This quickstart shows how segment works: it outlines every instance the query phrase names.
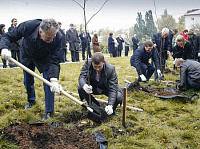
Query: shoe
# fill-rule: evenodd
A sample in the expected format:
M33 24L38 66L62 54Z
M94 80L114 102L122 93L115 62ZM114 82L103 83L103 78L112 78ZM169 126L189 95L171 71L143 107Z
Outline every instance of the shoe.
M119 112L116 110L114 110L113 114L117 116L119 115Z
M52 117L52 113L54 112L49 112L45 113L45 114L42 119L42 121L45 121L51 118Z
M35 102L37 101L32 101L34 102L28 102L26 106L25 105L25 109L29 109L30 108L37 103Z

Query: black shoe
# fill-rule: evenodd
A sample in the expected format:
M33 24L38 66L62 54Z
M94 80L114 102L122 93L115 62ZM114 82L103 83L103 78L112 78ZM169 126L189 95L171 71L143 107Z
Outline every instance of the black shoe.
M27 103L26 107L25 105L25 109L29 109L30 108L37 103L35 102L37 101L34 101L32 102Z
M45 114L42 119L42 121L45 121L51 118L52 117L52 113L54 112L49 112L45 113Z
M119 115L118 111L116 110L114 110L113 114L117 116Z

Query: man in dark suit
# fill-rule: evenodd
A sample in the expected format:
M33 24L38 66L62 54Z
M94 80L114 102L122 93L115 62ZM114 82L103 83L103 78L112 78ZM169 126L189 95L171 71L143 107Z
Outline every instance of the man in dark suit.
M137 48L138 48L139 40L137 37L137 34L135 32L132 39L133 45L133 51L134 53Z
M20 63L20 52L19 45L19 41L15 41L14 43L13 41L10 48L11 52L12 58L14 58L14 59L19 61ZM15 18L14 17L11 21L12 25L11 23L11 27L8 28L8 31L10 31L16 27L17 27L17 19Z
M153 43L155 48L156 48L156 51L159 57L159 63L161 72L163 73L164 69L165 69L166 61L168 57L167 52L169 48L170 44L169 46L169 41L168 37L169 33L169 29L167 28L163 28L162 31L153 35L152 40ZM158 81L158 75L156 71L155 70L154 77L155 81ZM161 80L165 80L164 75L162 75L161 78Z
M79 48L80 41L79 39L77 30L75 28L74 24L70 24L70 28L66 33L66 40L68 44L69 42L69 49L71 52L71 56L72 62L75 62L80 61L79 58L79 52L80 46Z
M105 112L106 111L108 115L110 115L114 112L115 115L118 115L117 110L116 112L117 105L122 103L122 94L119 89L118 82L117 73L116 75L115 67L108 62L104 60L104 56L101 52L97 52L92 55L92 59L85 63L81 70L81 73L79 77L79 83L78 92L81 100L86 99L89 105L89 94L100 95L106 95L108 98L108 104L105 108ZM100 106L99 102L92 96L91 95L91 100L92 104L94 104L98 106ZM89 78L90 80L88 82L87 71L87 67L89 67ZM87 83L90 81L90 84Z
M17 41L22 38L21 45L20 43L21 49L21 63L33 71L35 71L36 66L40 73L43 73L43 77L51 82L53 86L50 88L48 85L44 84L45 100L45 114L43 120L50 119L54 110L54 93L60 93L62 87L58 83L59 74L60 70L60 64L59 66L60 61L59 52L61 45L62 34L59 31L59 27L57 22L53 19L37 19L35 20L25 21L15 28L5 34L0 43L1 55L3 59L8 59L12 56L8 50L10 47L12 41ZM34 84L34 77L25 71L24 72L24 83L27 93L27 97L28 103L25 107L25 109L31 108L36 102L36 98Z
M62 27L62 23L60 22L58 22L59 28L60 33L61 31L62 37L61 48L59 53L61 60L61 62L63 62L67 61L67 56L66 58L67 54L67 51L66 38L64 30L60 27Z
M160 70L158 56L155 47L153 47L153 43L151 41L148 41L144 42L144 45L137 49L131 57L130 63L131 61L131 66L133 66L135 67L138 74L138 81L142 81L144 82L149 81L149 80L154 72L156 70L157 70L158 75L161 76L161 72ZM149 59L152 59L155 65L156 69L154 67L153 65L149 63Z
M120 33L116 39L118 43L118 55L117 53L118 57L121 57L121 55L123 48L123 43L124 41L122 37L121 38L121 34Z
M79 36L81 40L82 54L82 59L85 60L85 55L86 47L87 47L89 58L91 58L91 49L90 48L91 38L90 34L85 32L85 30L82 30L82 32Z

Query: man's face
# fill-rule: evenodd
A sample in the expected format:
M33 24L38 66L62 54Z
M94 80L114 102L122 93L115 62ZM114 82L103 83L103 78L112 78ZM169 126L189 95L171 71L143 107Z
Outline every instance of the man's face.
M17 26L17 20L15 20L17 19L13 20L12 24L15 26Z
M165 33L162 33L162 38L166 38L169 34L167 32L163 32Z
M54 32L56 33L52 33L51 29L50 31L49 29L46 34L44 33L40 30L39 29L39 33L41 37L44 42L48 43L52 42L55 37L57 33L57 31Z
M148 53L152 51L153 47L154 46L148 46L150 47L145 47L146 52L148 52Z
M97 71L95 72L100 72L103 68L104 62L100 62L99 64L94 64L96 63L92 62L93 68Z
M70 29L73 30L74 28L73 24L71 27L70 25Z

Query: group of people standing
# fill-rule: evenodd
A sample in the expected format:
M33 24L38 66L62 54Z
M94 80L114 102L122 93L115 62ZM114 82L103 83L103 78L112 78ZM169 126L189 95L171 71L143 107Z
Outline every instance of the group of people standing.
M90 45L92 41L93 51L94 53L97 52L101 51L98 39L97 33L94 33L94 36L91 38L90 34L84 30L83 29L79 35L74 24L70 24L70 26L69 30L66 31L66 33L65 35L63 31L63 47L61 51L60 52L61 57L65 56L64 57L64 58L60 60L63 62L67 61L66 55L67 53L67 46L69 46L69 50L71 53L71 58L72 62L76 62L80 61L79 54L80 48L82 52L82 59L85 60L86 58L86 57L85 53L88 52L88 55L90 59L92 55L91 53L91 49ZM61 27L60 30L62 30Z
M130 44L130 40L128 34L129 33L125 33L125 35L123 39L120 33L117 38L114 38L114 37L113 33L110 33L108 39L108 52L109 50L110 57L121 57L123 48L123 44L124 42L125 52L125 56L128 56L128 53L130 49L129 48ZM137 35L135 32L132 38L133 48L133 52L138 48L139 42L139 38L138 40Z

